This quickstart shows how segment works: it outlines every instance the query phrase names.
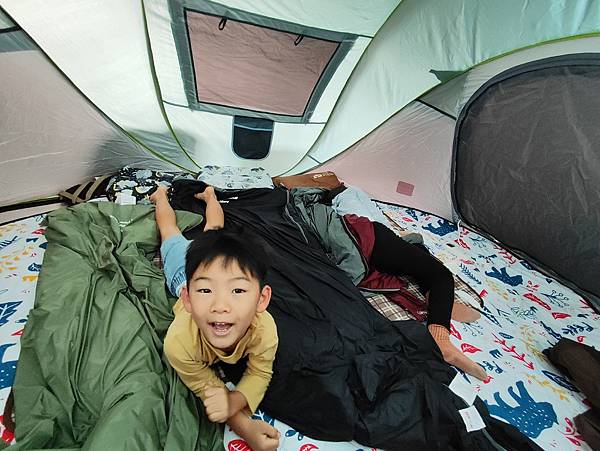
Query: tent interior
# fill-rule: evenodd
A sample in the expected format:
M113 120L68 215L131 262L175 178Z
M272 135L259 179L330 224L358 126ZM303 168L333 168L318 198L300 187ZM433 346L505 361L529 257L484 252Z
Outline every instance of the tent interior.
M149 420L137 411L158 409L154 397L136 397L138 380L117 396L125 401L108 409L105 395L92 395L101 382L85 379L93 358L123 362L135 354L100 352L91 328L82 333L83 324L102 311L90 306L78 309L66 302L77 292L91 291L55 253L67 231L97 240L113 226L91 220L115 217L138 235L145 256L158 250L150 206L116 191L133 187L142 179L201 178L215 170L240 172L247 179L259 167L266 178L330 172L347 186L360 187L392 230L422 234L424 245L456 275L456 297L477 308L482 318L472 323L451 322L451 341L489 373L486 382L462 376L492 417L513 426L542 449L592 450L576 417L599 405L578 385L576 374L554 365L542 351L567 338L592 347L599 347L600 267L600 2L596 0L512 0L505 2L465 0L263 0L202 0L80 1L0 0L0 351L0 407L14 403L15 419L0 418L3 441L18 448L179 449L249 449L233 431L213 429L183 385L170 385L162 379L177 378L160 353L150 356L170 404ZM280 450L392 448L391 442L332 430L328 418L336 412L322 400L322 411L303 412L293 390L278 395L287 408L258 410L255 416L281 431ZM79 197L100 176L118 204L83 203L73 207L59 193L73 187ZM382 296L363 302L399 327L413 327L402 309ZM138 315L155 330L137 341L160 342L168 313ZM140 287L151 282L127 276L136 311L144 311ZM218 186L226 199L229 187L242 194L245 185ZM126 322L98 324L106 334ZM178 211L178 219L189 226L189 216ZM85 230L67 223L77 217ZM233 207L225 211L241 221Z

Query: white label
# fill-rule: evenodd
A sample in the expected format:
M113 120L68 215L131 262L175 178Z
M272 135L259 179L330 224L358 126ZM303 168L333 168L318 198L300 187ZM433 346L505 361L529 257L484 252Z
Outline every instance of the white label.
M124 205L136 205L137 201L135 197L131 195L123 193L117 193L115 201L117 204Z
M466 426L467 432L478 430L485 428L485 424L482 419L475 406L472 406L458 411Z
M451 391L465 400L468 405L472 405L477 395L470 384L465 381L461 374L457 374L450 384L449 387Z

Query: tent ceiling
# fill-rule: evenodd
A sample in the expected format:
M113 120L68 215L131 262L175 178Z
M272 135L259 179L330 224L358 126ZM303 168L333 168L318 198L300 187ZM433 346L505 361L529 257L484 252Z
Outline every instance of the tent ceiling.
M8 28L12 28L16 26L16 24L8 17L4 11L0 8L0 31Z
M572 54L596 52L600 51L600 36L594 36L553 42L521 50L477 66L465 73L435 88L419 99L453 116L457 117L468 100L483 84L496 75L512 67L532 61L555 56Z
M315 28L355 34L371 37L375 35L379 29L402 0L285 0L229 0L212 2L241 10L277 19L300 24Z
M419 0L404 0L394 12L376 35L343 91L325 129L308 154L320 162L326 161L359 140L413 100L440 83L431 70L452 72L465 71L479 63L521 48L564 37L600 32L600 3L593 0L549 2L545 0L499 2Z

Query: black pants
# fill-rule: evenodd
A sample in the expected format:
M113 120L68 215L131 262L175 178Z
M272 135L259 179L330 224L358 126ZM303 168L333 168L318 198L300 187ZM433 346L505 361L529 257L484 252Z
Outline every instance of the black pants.
M410 276L414 278L423 292L429 292L428 323L441 325L449 329L451 315L454 299L454 282L452 274L441 262L436 259L422 246L409 243L405 241L384 225L374 222L375 242L370 262L372 266L380 272L398 276Z

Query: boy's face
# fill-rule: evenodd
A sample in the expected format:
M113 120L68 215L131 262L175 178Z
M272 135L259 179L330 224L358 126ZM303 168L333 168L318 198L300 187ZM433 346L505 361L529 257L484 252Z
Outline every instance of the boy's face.
M242 271L237 262L233 261L227 266L223 266L223 257L218 257L209 264L199 266L193 274L188 287L184 287L182 291L182 299L185 309L190 313L198 328L206 339L216 348L226 351L232 351L240 339L244 336L254 317L258 313L265 311L269 303L271 295L271 288L266 285L261 290L257 279Z

